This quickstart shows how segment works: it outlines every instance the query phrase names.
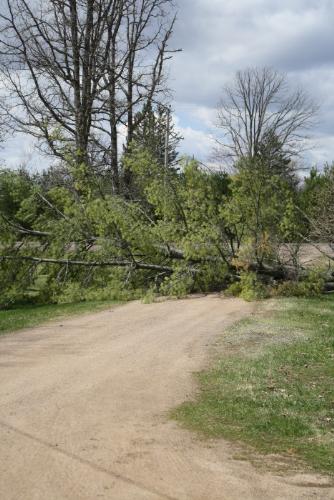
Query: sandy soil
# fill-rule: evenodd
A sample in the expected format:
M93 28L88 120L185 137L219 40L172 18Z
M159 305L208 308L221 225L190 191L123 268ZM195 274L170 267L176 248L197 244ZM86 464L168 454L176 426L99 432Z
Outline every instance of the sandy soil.
M5 500L92 500L101 499L130 500L189 499L193 500L276 499L334 499L334 491L326 478L305 474L279 476L236 458L236 446L222 441L202 441L167 418L168 410L191 396L195 388L192 372L204 366L213 343L226 326L251 311L251 306L237 300L225 300L213 296L148 305L133 303L109 311L83 316L0 338L0 391L1 397L0 420L0 499Z

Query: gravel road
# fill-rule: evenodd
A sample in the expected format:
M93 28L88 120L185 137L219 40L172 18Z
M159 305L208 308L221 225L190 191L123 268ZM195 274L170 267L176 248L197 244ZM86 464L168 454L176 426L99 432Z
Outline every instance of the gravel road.
M168 419L168 411L191 396L195 390L193 372L204 366L208 359L210 348L225 327L252 311L252 306L238 300L210 296L148 305L135 302L106 311L82 316L4 336L0 340L0 440L0 499L5 500L93 500L104 499L127 500L151 500L172 499L183 500L308 499L334 499L334 491L324 477L305 474L282 476L261 470L237 458L235 445L220 440L205 442Z

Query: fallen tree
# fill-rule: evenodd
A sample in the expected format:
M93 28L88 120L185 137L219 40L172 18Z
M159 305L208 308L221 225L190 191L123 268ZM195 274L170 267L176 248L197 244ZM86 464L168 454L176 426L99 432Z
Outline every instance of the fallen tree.
M152 271L168 273L173 273L173 268L166 266L162 266L134 261L81 261L66 259L62 259L42 258L22 255L12 256L4 255L6 256L0 256L0 261L27 261L32 262L38 265L41 264L52 264L64 266L74 266L94 268L95 267L128 267L134 269L148 270Z
M13 200L11 213L2 208L0 221L2 237L0 254L1 294L5 297L20 296L21 289L28 293L32 290L43 300L57 300L69 288L105 290L109 287L148 290L163 294L180 295L190 292L223 290L234 282L244 282L247 273L256 275L256 279L266 287L276 289L280 283L309 280L310 271L298 258L298 251L303 238L309 238L301 224L301 216L295 208L295 193L288 183L270 172L262 162L240 163L238 175L230 175L203 170L196 161L186 159L179 163L180 171L173 169L165 170L148 151L136 145L124 156L124 168L131 169L131 176L137 187L137 198L132 200L94 190L89 179L79 178L81 196L64 186L57 185L45 188L35 180L19 201ZM329 270L322 273L323 288L329 292L333 286L333 276ZM291 252L291 261L282 259L279 252L283 245ZM19 191L16 185L13 196Z

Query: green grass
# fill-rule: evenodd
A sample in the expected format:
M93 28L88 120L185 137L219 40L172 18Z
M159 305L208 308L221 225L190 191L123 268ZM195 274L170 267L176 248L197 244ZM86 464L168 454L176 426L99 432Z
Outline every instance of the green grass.
M334 301L332 297L323 297L318 299L287 299L272 301L264 306L264 310L245 321L240 322L223 336L219 349L219 359L211 370L198 374L200 391L195 401L185 403L172 412L172 416L188 428L195 430L208 437L222 437L247 443L261 452L284 454L304 461L316 470L334 473Z
M93 301L91 302L84 302L69 304L44 305L40 306L34 305L30 305L12 308L8 310L0 310L0 335L3 334L19 330L24 328L36 326L45 323L50 320L90 312L99 311L120 303L115 301Z

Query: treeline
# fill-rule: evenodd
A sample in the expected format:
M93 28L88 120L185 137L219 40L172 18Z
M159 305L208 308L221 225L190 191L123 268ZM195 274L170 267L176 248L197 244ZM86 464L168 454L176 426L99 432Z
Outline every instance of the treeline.
M36 300L45 302L133 296L147 292L181 296L189 292L222 290L229 287L232 293L243 293L246 298L266 296L271 288L272 293L320 293L329 269L324 269L321 275L308 272L299 260L300 246L306 242L318 243L324 241L333 244L333 167L326 167L322 173L313 170L301 183L272 173L266 164L254 160L240 162L233 174L206 171L195 160L183 159L178 162L178 168L165 169L149 150L135 144L123 159L136 185L135 199L110 194L108 183L99 184L57 168L32 176L25 171L0 171L1 255L1 304L25 300Z

